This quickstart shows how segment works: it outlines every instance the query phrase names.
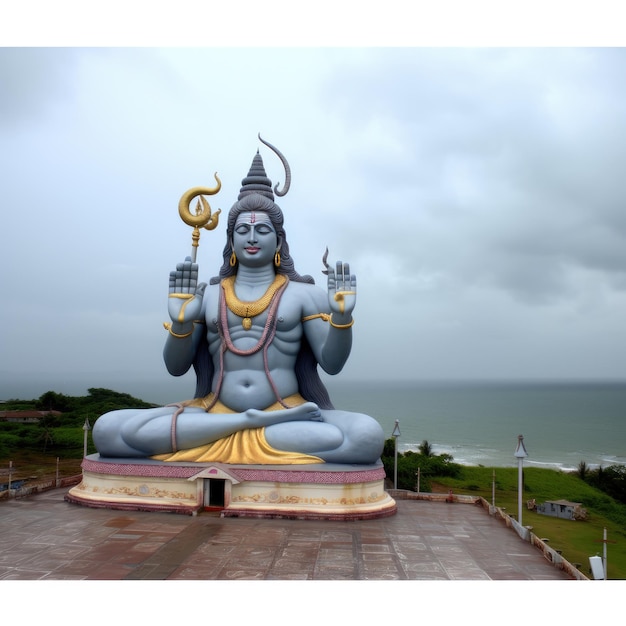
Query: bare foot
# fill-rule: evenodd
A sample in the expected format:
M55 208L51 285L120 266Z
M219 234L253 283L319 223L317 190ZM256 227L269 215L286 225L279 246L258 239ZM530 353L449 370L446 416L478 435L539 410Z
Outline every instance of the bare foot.
M323 421L320 409L315 403L307 402L296 407L274 411L264 411L256 409L248 409L245 413L246 417L251 420L251 427L262 427L292 421Z

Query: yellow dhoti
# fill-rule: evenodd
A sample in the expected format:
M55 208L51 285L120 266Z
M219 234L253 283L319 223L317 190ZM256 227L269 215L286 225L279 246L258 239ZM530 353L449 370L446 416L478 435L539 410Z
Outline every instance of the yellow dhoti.
M186 462L215 462L231 464L302 464L325 463L322 459L315 456L293 452L283 451L272 448L268 443L264 435L265 428L255 428L236 432L229 436L218 440L209 444L175 452L170 454L154 455L152 459L169 462L179 461ZM213 394L208 396L181 403L185 406L205 408L211 405ZM210 413L237 413L217 400L208 412L206 419L210 419ZM306 401L302 396L296 394L283 400L287 406L298 406ZM272 411L280 410L286 408L281 404L277 402L264 411Z

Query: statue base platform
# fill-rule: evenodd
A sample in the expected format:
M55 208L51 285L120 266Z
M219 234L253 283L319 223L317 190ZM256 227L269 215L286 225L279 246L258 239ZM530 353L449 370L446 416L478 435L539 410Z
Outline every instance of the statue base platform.
M371 465L317 464L307 465L235 465L216 463L197 463L163 462L150 459L121 459L105 458L96 454L85 457L82 464L82 482L70 490L65 498L69 502L91 507L126 510L165 511L194 515L203 510L218 511L222 517L239 517L347 520L371 519L390 516L396 513L396 503L384 489L385 472L381 462Z

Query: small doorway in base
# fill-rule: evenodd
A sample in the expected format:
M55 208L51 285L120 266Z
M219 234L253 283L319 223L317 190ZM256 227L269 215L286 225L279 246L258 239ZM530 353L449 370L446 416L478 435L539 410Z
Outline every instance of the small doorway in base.
M204 478L204 510L213 510L225 508L225 486L226 480L224 479L212 478L208 479Z

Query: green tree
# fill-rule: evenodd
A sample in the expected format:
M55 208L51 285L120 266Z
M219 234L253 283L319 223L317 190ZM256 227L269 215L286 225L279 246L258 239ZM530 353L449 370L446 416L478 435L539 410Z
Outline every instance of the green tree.
M426 457L430 457L433 456L433 452L431 444L426 440L423 440L421 444L418 446L418 450L420 454Z
M424 441L418 448L418 452L409 451L398 454L397 463L398 489L414 490L416 485L418 469L420 473L420 491L431 491L431 479L436 476L442 476L455 477L461 472L461 466L453 462L453 457L449 454L435 455L429 443ZM386 439L381 457L387 476L393 476L395 467L395 443L393 439ZM427 454L422 453L423 449ZM429 444L424 447L424 443Z
M151 408L157 405L135 398L128 394L101 388L89 389L89 395L80 397L67 396L53 391L46 392L36 401L11 401L12 411L27 408L45 411L61 411L62 415L46 415L40 419L38 424L18 424L0 421L0 460L8 458L17 451L24 453L31 452L46 456L54 454L70 458L78 458L82 457L84 437L83 425L88 415L92 428L97 417L111 410L127 408Z
M622 465L612 465L603 469L601 466L596 470L588 472L586 482L598 488L619 502L626 503L626 466Z
M72 399L64 394L57 393L53 391L48 391L38 398L36 405L38 410L47 411L55 411L66 412L72 410L73 406Z
M45 455L48 445L52 444L54 443L53 430L50 421L45 419L41 420L39 425L41 429L38 439L39 442L43 442L43 451Z

